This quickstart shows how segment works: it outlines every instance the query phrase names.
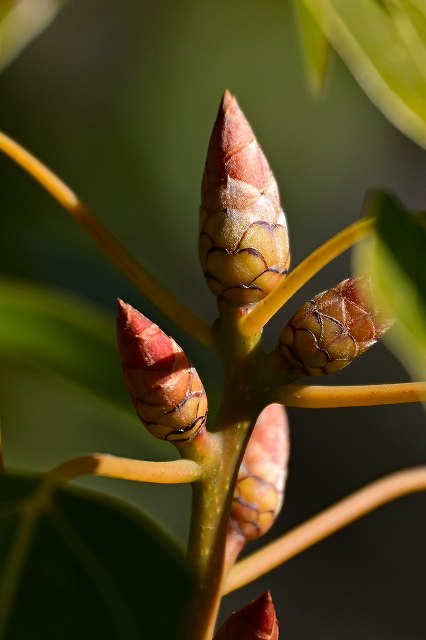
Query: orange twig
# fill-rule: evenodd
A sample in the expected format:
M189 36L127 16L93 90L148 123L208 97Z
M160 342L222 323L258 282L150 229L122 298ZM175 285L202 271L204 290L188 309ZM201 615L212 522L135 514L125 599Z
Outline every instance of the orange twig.
M105 454L93 453L67 461L49 472L48 476L54 483L68 481L83 475L94 475L133 481L166 484L190 483L199 480L201 476L201 467L196 463L190 460L182 459L171 461L158 462L124 458Z
M246 337L255 336L273 316L297 291L328 263L370 232L373 226L373 220L369 218L363 218L338 233L313 252L301 263L268 295L256 305L250 313L241 317L239 321L239 332Z
M213 342L211 326L193 313L176 298L162 285L150 275L147 271L125 248L117 239L96 217L69 187L40 161L16 142L0 131L0 149L29 174L55 198L92 237L108 257L142 293L177 325L203 344L207 346L212 346Z
M422 401L426 401L426 382L410 382L408 383L380 384L376 385L334 386L321 386L289 384L275 391L272 399L289 407L296 407L317 409L322 408L336 408L362 406L369 406L406 403Z
M298 554L358 519L381 506L406 495L426 490L426 466L401 471L387 476L368 485L315 516L257 552L252 554L237 564L230 572L224 588L224 594L229 593L249 583L279 566Z

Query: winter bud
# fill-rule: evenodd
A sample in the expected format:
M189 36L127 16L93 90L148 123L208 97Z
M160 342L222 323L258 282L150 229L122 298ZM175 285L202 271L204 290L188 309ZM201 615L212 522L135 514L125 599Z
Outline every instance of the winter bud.
M383 319L374 307L371 285L369 279L364 277L346 279L333 288L316 296L297 311L283 330L279 339L279 348L282 359L295 375L302 375L318 376L340 370L349 364L377 341L393 323Z
M230 616L217 633L214 640L278 640L278 623L270 592L266 592L258 598Z
M269 405L260 413L247 446L239 471L233 499L228 531L228 538L239 537L243 544L247 541L256 539L266 533L274 522L282 506L284 486L286 477L289 454L289 436L286 412L282 405L274 403Z
M286 220L280 202L276 181L249 124L233 96L227 90L222 101L210 140L202 184L202 198L200 222L200 240L199 244L201 265L209 286L214 294L236 306L243 306L258 302L268 294L285 276L288 270L290 256Z
M180 443L193 439L205 426L207 411L207 400L204 388L196 371L191 365L186 355L180 347L155 324L131 306L118 300L117 338L122 365L126 385L138 415L152 435L160 439Z

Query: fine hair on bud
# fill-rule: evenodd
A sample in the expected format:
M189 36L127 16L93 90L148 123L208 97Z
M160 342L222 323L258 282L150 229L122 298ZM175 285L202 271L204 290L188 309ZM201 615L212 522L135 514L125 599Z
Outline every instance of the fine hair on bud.
M247 446L239 471L232 504L228 530L229 545L233 546L233 539L236 538L236 545L241 547L247 541L256 539L266 533L274 523L282 507L284 487L287 474L289 454L289 433L287 417L284 407L276 402L269 405L260 413Z
M376 342L391 325L392 321L383 318L375 307L370 279L365 276L347 279L331 289L316 296L303 305L294 315L282 331L279 340L279 350L284 363L296 377L305 375L318 376L340 370L349 364Z
M192 366L184 352L171 337L167 336L159 327L130 305L118 300L117 336L120 355L126 386L138 415L153 436L176 443L183 443L196 437L205 427L207 412L207 400L205 391L197 372Z
M288 270L290 255L286 219L281 207L277 184L263 152L235 98L226 90L210 139L202 184L199 249L202 268L210 289L220 300L224 300L236 306L246 306L257 302L265 297L285 276Z

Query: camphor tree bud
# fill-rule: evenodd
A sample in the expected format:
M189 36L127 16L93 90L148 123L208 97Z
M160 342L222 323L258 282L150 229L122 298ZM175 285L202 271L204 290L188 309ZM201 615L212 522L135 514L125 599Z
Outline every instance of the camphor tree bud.
M214 640L278 640L279 629L275 609L272 600L270 592L266 592L258 598L230 616L215 635Z
M289 433L286 412L282 405L274 403L267 406L260 414L257 420L243 458L239 471L232 504L228 530L228 538L229 546L240 550L246 541L253 540L265 534L273 524L281 508L283 500L283 494L289 456Z
M176 443L180 443L193 439L205 427L207 411L207 400L204 388L196 371L191 365L186 355L173 339L160 330L159 327L130 305L118 300L117 336L119 349L126 385L138 415L153 436Z
M210 288L217 297L238 306L243 306L258 302L268 294L285 276L288 270L290 254L286 220L280 202L276 181L249 124L233 96L227 90L223 98L210 140L202 184L202 198L200 222L200 240L199 244L201 265Z
M300 308L282 331L279 340L279 349L282 358L294 375L304 375L317 376L340 370L349 364L377 341L393 323L382 318L374 307L370 280L366 277L358 277L345 280L333 288L316 296Z

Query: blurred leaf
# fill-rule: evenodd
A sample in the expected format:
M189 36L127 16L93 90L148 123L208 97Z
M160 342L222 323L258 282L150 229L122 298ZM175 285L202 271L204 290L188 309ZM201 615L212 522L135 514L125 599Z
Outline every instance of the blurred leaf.
M373 101L394 124L419 144L426 148L426 22L426 0L387 0L383 2L376 0L303 0L335 49L341 56L360 84Z
M294 4L297 17L308 80L310 88L314 94L320 94L324 88L327 77L332 49L323 31L303 2L297 0Z
M63 489L50 493L41 481L17 476L1 476L0 482L0 637L10 640L60 638L64 640L91 638L138 640L142 638L179 638L183 610L190 598L191 580L181 557L159 530L135 511L91 494Z
M66 0L24 0L0 0L0 72L17 57L25 47L45 29L51 22L65 3Z
M377 192L372 198L367 209L367 213L376 217L376 230L374 237L360 244L356 252L356 262L360 270L371 273L380 303L387 314L397 320L393 330L389 332L388 341L391 347L409 370L415 375L426 379L426 213L409 213L392 197L382 192Z
M107 314L76 297L62 293L39 284L32 284L11 280L0 280L0 358L13 365L23 365L59 378L85 394L89 393L102 403L133 416L131 404L125 392L115 339L115 320Z

